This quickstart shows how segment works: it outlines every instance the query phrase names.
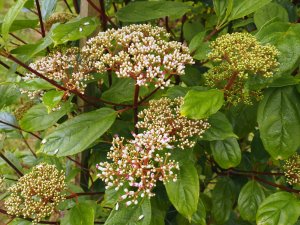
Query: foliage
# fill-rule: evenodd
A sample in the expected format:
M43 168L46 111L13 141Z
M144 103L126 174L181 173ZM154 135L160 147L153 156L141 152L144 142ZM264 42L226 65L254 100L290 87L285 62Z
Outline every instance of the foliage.
M13 1L0 1L0 174L0 221L8 224L60 224L65 225L90 224L195 225L287 225L300 224L300 41L300 2L288 0L211 0L175 1L85 0L17 0Z

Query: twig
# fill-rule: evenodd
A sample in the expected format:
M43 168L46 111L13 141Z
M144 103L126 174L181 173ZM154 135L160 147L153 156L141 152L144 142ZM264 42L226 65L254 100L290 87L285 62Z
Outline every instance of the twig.
M32 135L37 138L37 139L42 140L42 138L35 134L29 131L24 130L20 127L6 122L1 120L0 119L0 123L10 126L17 129L21 131L23 131Z
M78 2L78 0L73 0L73 4L76 12L78 15L80 12L80 8Z
M24 175L23 174L10 160L6 158L2 152L0 152L0 158L2 158L14 171L15 169L15 171L20 177Z
M35 0L36 5L38 13L38 14L40 25L42 36L43 37L45 37L45 31L44 24L42 19L41 10L39 2L39 0Z
M73 12L70 6L67 1L68 0L63 0L67 7L71 14L72 13L73 15Z
M138 121L138 107L139 103L138 101L139 95L139 91L140 89L138 84L135 84L134 99L133 105L134 117L134 130L137 135L138 131L138 127L137 129L136 125Z
M155 88L152 92L147 95L142 99L139 101L139 105L145 101L158 91L160 88L161 87L156 87L158 88ZM171 78L173 74L171 74L164 80L167 81Z
M21 130L20 129L20 133L24 142L28 148L35 158L37 158L37 156L33 150L30 146L29 144L25 138Z
M96 107L98 106L94 103L97 102L101 102L105 104L113 105L118 106L131 106L126 104L121 104L115 103L98 98L95 98L91 96L87 96L81 93L76 90L70 90L63 86L62 86L55 81L50 79L32 68L21 61L9 53L1 51L0 54L1 55L14 62L31 72L37 76L41 78L60 90L72 93L76 95L82 99L83 100L91 104Z
M8 33L17 40L24 44L28 44L26 42L12 33Z
M203 40L206 42L209 41L212 37L220 31L221 30L219 30L216 28L215 28L211 31L212 32L207 35L209 36L205 36L207 37Z
M7 69L10 70L11 68L5 63L0 60L0 65L1 65ZM24 77L24 75L17 71L15 71L16 74L22 77Z
M80 193L74 193L66 197L66 199L70 199L75 198L79 196L91 196L98 195L102 195L105 193L103 192L84 192Z
M101 16L101 10L90 0L85 0L98 12ZM113 27L113 28L117 29L118 28L116 24L106 15L105 16L107 20Z
M105 10L105 5L104 0L99 0L100 7L100 11L101 19L102 29L103 31L107 30L107 16Z

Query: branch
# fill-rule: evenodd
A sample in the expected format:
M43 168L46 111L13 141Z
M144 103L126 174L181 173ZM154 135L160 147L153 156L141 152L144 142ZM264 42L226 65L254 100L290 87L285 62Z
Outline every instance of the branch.
M28 44L26 42L12 33L8 33L17 40L24 44Z
M67 7L71 14L72 13L73 15L73 12L70 6L67 1L68 0L63 0Z
M24 175L23 174L10 160L6 158L2 152L0 152L0 158L2 158L14 171L15 169L15 171L20 177Z
M76 197L80 196L91 196L98 195L102 195L105 193L103 192L84 192L80 193L74 193L66 197L66 199L78 198Z
M1 120L0 119L0 123L10 126L17 129L21 131L23 131L32 135L37 138L37 139L42 140L42 138L35 134L31 132L24 130L20 127L6 122Z
M62 86L55 81L48 78L24 63L9 53L2 51L0 54L1 55L14 62L31 72L37 76L43 79L54 86L60 90L72 93L76 95L86 102L90 103L91 104L96 107L98 106L94 103L97 102L101 102L105 104L113 105L118 106L129 106L131 105L114 103L113 102L102 100L104 99L94 98L90 96L87 96L81 93L76 90L70 90L63 86Z
M107 30L107 16L105 10L105 5L104 0L99 0L100 7L100 11L101 19L102 29L103 31Z
M102 14L101 10L90 0L86 0L100 15ZM112 27L116 29L118 28L116 24L106 15L105 16L107 20L112 26ZM102 1L104 0L100 0Z
M38 13L39 20L41 29L42 37L45 37L45 31L44 24L42 19L41 10L39 2L39 0L35 0L36 5Z
M25 138L21 130L20 129L20 133L24 142L28 148L35 158L37 158L37 156L33 150L30 146L29 144Z
M138 101L139 93L139 89L140 89L139 85L135 84L134 100L133 106L134 116L134 130L136 134L138 133L138 129L137 129L136 125L138 121L138 107L139 103Z
M212 32L207 35L209 36L205 36L207 37L203 40L206 42L209 41L212 37L220 31L221 30L219 30L216 28L215 28L211 31Z
M160 88L161 87L156 87L158 88L155 88L152 92L147 95L142 99L140 100L138 104L139 104L139 105L145 101L158 91ZM169 80L172 76L174 74L170 74L165 80L165 81Z
M0 60L0 65L1 65L7 69L10 70L11 68L6 64ZM16 74L22 77L24 77L24 75L17 71L15 71Z

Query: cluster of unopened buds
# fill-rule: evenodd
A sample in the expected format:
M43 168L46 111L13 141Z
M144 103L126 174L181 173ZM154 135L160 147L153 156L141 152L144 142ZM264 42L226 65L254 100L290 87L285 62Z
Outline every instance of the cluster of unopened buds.
M93 76L89 75L93 72L90 68L88 68L81 58L80 49L76 47L71 47L73 48L55 50L55 51L31 64L28 66L30 67L48 78L56 82L63 87L70 91L75 91L83 94L85 89L87 85L87 81L91 80ZM21 89L21 93L25 93L32 99L43 96L44 92L43 90L35 90ZM23 78L24 82L33 80L38 78L35 74L31 73L27 73ZM67 92L65 93L68 95L71 93Z
M50 30L53 24L57 23L61 23L62 24L67 22L73 18L76 17L72 14L71 14L63 12L57 12L59 13L54 13L46 20L45 24L45 28L46 30Z
M9 197L5 199L4 204L8 214L14 216L28 218L33 219L33 223L36 224L42 219L51 215L60 202L61 202L66 198L64 193L66 189L65 176L63 171L57 170L55 166L43 163L34 167L31 172L21 177L16 184L15 184L8 189L10 193Z
M167 77L173 74L181 75L184 74L185 65L194 63L187 47L176 41L168 41L169 35L164 28L156 27L146 24L140 25L132 25L124 27L120 29L110 29L105 32L101 32L95 37L90 39L82 50L88 65L92 68L95 68L97 72L102 73L109 70L114 72L119 77L130 77L136 80L136 84L140 86L148 86L151 82L157 87L163 88L169 85L170 81Z
M296 184L300 184L300 155L298 154L292 155L289 159L285 160L283 167L284 170L284 174L286 178L287 183L288 183L291 185Z
M226 34L219 37L210 44L212 49L207 58L213 63L213 66L205 75L206 84L211 87L222 89L224 92L227 102L235 105L241 102L247 104L251 104L254 99L258 100L262 97L259 89L251 88L251 81L255 78L266 81L271 79L273 75L278 69L279 64L277 59L279 52L275 47L268 44L267 45L263 45L258 42L255 37L247 33L233 33L231 34Z
M14 113L17 120L21 120L26 112L34 105L34 102L32 101L28 101L30 102L26 102L16 109Z
M134 204L138 204L139 200L145 197L149 198L155 195L153 191L158 181L165 183L171 181L176 182L179 165L176 161L171 159L172 148L189 148L194 146L195 142L188 139L201 136L205 130L209 128L209 124L204 120L191 120L181 116L179 112L179 108L183 100L181 97L173 100L166 98L161 99L150 101L150 106L139 114L142 121L137 124L139 128L143 128L145 130L138 134L133 134L133 139L127 141L117 136L113 140L111 151L107 154L108 158L112 162L102 162L97 165L97 169L101 171L97 176L106 183L106 188L113 188L118 191L120 188L122 191L121 200L125 200L127 206Z

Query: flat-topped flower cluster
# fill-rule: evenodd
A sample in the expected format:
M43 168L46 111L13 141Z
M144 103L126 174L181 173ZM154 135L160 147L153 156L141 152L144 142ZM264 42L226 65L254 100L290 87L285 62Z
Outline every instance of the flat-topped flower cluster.
M64 172L57 170L55 166L43 163L34 167L31 172L21 177L16 184L15 184L8 189L10 193L9 197L5 199L5 206L9 215L12 215L17 217L21 216L25 218L33 219L33 223L35 224L44 218L51 215L60 202L62 202L65 198L64 192L66 188L65 177Z
M206 84L211 87L215 87L224 90L227 101L233 104L238 104L239 102L243 102L247 104L251 104L253 99L260 99L260 90L251 90L250 85L246 83L255 77L262 81L271 78L278 69L279 64L277 58L279 52L275 47L268 44L264 45L260 44L255 37L247 33L233 33L231 34L226 34L219 37L211 43L211 51L208 55L208 59L213 63L213 66L205 75Z
M170 84L170 79L167 77L174 74L179 75L184 74L185 65L194 63L187 47L179 42L168 40L170 35L162 28L145 24L141 25L130 25L116 30L110 29L104 32L100 32L97 36L90 39L82 49L75 47L56 50L34 62L28 66L50 79L55 81L62 86L71 91L76 91L83 94L87 84L93 77L92 73L104 73L111 70L118 78L130 77L135 80L136 84L140 86L146 86L153 84L157 87L164 88ZM21 92L26 94L32 99L43 96L44 90L29 90L24 88ZM27 73L23 80L28 81L38 78L34 73Z
M83 53L88 61L90 67L94 68L101 73L110 70L114 71L118 77L130 77L136 80L137 85L142 86L147 86L151 83L154 83L156 87L160 87L162 88L169 85L170 81L165 79L168 75L175 74L180 75L184 74L184 69L186 64L192 64L193 60L187 47L176 41L168 41L169 35L164 28L144 24L142 25L130 25L117 30L111 29L105 32L101 32L95 37L90 39L82 50Z
M127 141L119 137L115 137L110 151L107 156L111 162L103 162L98 164L97 167L100 171L98 175L106 184L106 188L115 188L115 190L123 189L121 199L126 201L126 205L137 204L141 198L147 197L151 197L155 195L153 191L158 181L165 183L171 181L175 182L177 179L177 173L179 169L179 163L172 159L172 148L179 148L183 149L193 147L196 142L189 139L200 137L209 128L209 124L204 120L192 120L181 116L179 112L179 108L183 101L182 97L173 100L166 98L150 101L150 107L140 112L139 116L142 120L136 125L145 131L138 134L133 134L133 139Z
M298 184L300 184L300 155L296 153L284 162L283 168L284 170L284 174L288 183L291 185Z

